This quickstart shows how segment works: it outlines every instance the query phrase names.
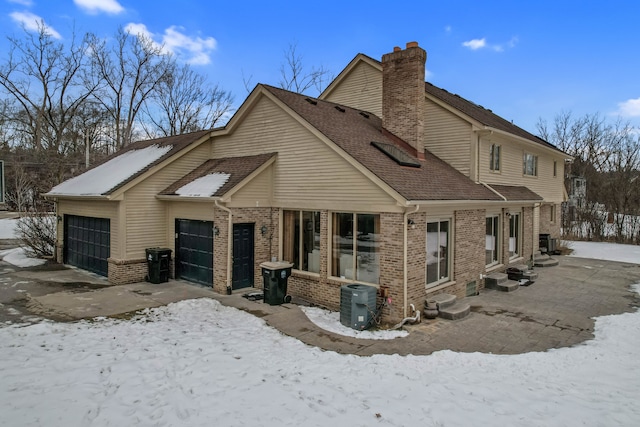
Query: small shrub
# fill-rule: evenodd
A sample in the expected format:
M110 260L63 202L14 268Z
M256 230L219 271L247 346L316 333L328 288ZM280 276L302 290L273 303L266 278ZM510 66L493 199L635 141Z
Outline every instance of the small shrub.
M31 256L38 257L45 257L52 256L54 251L56 240L56 216L49 213L30 213L19 219L16 226L17 232L17 237L22 240L27 247Z

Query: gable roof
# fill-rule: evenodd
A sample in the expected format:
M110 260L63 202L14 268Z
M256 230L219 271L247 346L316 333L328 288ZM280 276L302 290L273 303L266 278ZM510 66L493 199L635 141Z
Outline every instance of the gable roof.
M227 179L211 192L204 194L195 195L191 194L183 194L187 197L221 197L241 183L254 172L267 163L276 156L276 153L268 153L251 156L247 156L215 159L208 160L158 194L162 196L174 196L179 197L180 189L202 178L216 174L223 174L228 176Z
M470 101L456 94L453 94L428 82L425 82L425 89L426 93L440 100L446 104L485 126L499 130L528 140L535 143L543 145L562 153L557 147L541 138L534 135L492 112L492 111Z
M427 151L424 160L419 160L414 150L406 143L382 128L382 122L379 117L359 110L269 86L263 85L265 89L359 163L408 201L461 200L503 200L497 194L482 185L477 184L448 164L431 153ZM419 164L419 168L403 166L372 144L372 141L394 145Z
M156 166L178 153L207 139L211 131L204 130L192 133L135 142L115 153L81 174L56 186L44 195L53 197L76 196L109 196Z

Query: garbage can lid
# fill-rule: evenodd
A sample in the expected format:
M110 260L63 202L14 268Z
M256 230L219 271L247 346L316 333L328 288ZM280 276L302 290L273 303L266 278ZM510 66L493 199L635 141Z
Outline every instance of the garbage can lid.
M260 264L260 267L265 268L271 270L277 270L281 269L292 268L294 264L286 261L278 261L276 262L264 262Z

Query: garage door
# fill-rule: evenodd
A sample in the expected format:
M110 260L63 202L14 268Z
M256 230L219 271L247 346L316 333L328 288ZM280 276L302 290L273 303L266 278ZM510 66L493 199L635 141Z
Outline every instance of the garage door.
M183 219L176 219L176 257L175 261L176 271L176 278L194 282L208 286L213 286L213 222Z
M105 276L108 274L108 264L107 260L110 255L110 219L69 215L65 215L64 234L64 263L72 265Z

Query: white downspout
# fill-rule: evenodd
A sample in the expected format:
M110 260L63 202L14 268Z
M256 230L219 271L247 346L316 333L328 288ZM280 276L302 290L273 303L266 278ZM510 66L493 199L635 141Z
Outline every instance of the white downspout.
M408 215L415 213L419 210L420 205L416 205L414 211L410 212L406 211L404 212L403 221L404 232L403 239L403 300L403 317L406 318L407 317L408 293L408 281L407 277L408 273L408 247L407 249L408 241Z
M232 260L233 238L233 232L232 228L233 224L232 219L232 213L230 209L226 207L219 204L219 200L216 199L214 202L216 207L228 213L228 233L227 256L227 281L226 286L228 291L232 286Z

